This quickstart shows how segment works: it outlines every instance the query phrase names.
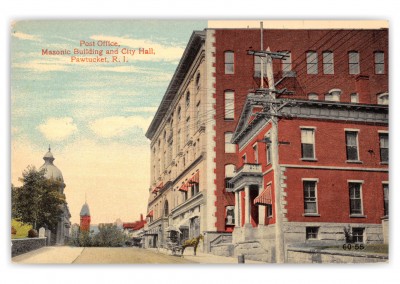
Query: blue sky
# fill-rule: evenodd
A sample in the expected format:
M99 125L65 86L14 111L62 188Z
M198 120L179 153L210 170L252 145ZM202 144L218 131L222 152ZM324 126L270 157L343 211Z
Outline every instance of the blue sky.
M137 218L140 213L145 213L149 182L149 142L144 134L163 96L193 30L201 30L207 27L207 21L131 21L127 20L81 21L21 21L13 23L11 34L11 96L12 182L18 185L17 179L28 165L41 166L43 157L49 144L56 159L55 163L62 171L67 185L66 194L74 222L78 221L78 216L86 192L94 222L110 222L118 218L127 221ZM93 49L113 50L117 47L88 47L80 46L81 39L87 42L115 41L120 44L119 49L153 48L156 54L127 56L129 62L111 63L71 63L70 55L42 55L42 49L54 50Z

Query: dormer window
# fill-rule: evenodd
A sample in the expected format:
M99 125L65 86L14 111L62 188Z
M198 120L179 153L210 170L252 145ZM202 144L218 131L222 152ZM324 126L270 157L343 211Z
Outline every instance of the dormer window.
M318 94L314 93L310 93L309 95L308 93L308 99L311 100L318 100Z
M382 94L378 94L377 99L377 104L382 105L388 105L389 103L389 97L388 93L380 93Z
M325 101L340 102L340 96L342 92L340 89L333 89L329 91L328 94L325 95Z

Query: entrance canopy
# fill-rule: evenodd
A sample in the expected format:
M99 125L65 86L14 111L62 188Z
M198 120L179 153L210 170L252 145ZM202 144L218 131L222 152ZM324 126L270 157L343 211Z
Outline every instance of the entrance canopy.
M268 185L254 200L254 204L257 205L270 205L272 204L272 200L271 185Z

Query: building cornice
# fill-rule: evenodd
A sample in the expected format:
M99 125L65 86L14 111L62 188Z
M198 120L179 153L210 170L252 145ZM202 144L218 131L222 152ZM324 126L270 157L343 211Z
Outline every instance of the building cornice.
M191 67L193 59L195 58L205 40L205 31L194 31L185 50L181 59L171 80L169 85L157 111L145 135L148 139L152 140L164 117L169 107L170 103L174 97L177 93L183 81L185 80L186 74Z
M362 123L387 125L389 120L388 105L381 105L350 103L304 100L296 100L278 99L274 102L280 110L279 118L288 119L309 119L320 120L343 121L355 123ZM261 96L249 95L247 99L231 142L238 144L240 149L263 127L270 118L269 105L273 102L268 102L266 98ZM252 114L252 108L254 105L259 106L264 104L264 110L259 113L255 113L255 118L248 124L249 119Z

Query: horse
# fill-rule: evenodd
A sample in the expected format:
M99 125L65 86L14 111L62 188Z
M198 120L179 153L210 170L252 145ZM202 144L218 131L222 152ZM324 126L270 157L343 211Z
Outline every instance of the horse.
M184 251L186 247L194 247L194 256L196 256L197 247L201 239L202 241L204 238L202 234L201 233L198 237L190 239L191 240L186 240L182 245L181 255L183 255Z

